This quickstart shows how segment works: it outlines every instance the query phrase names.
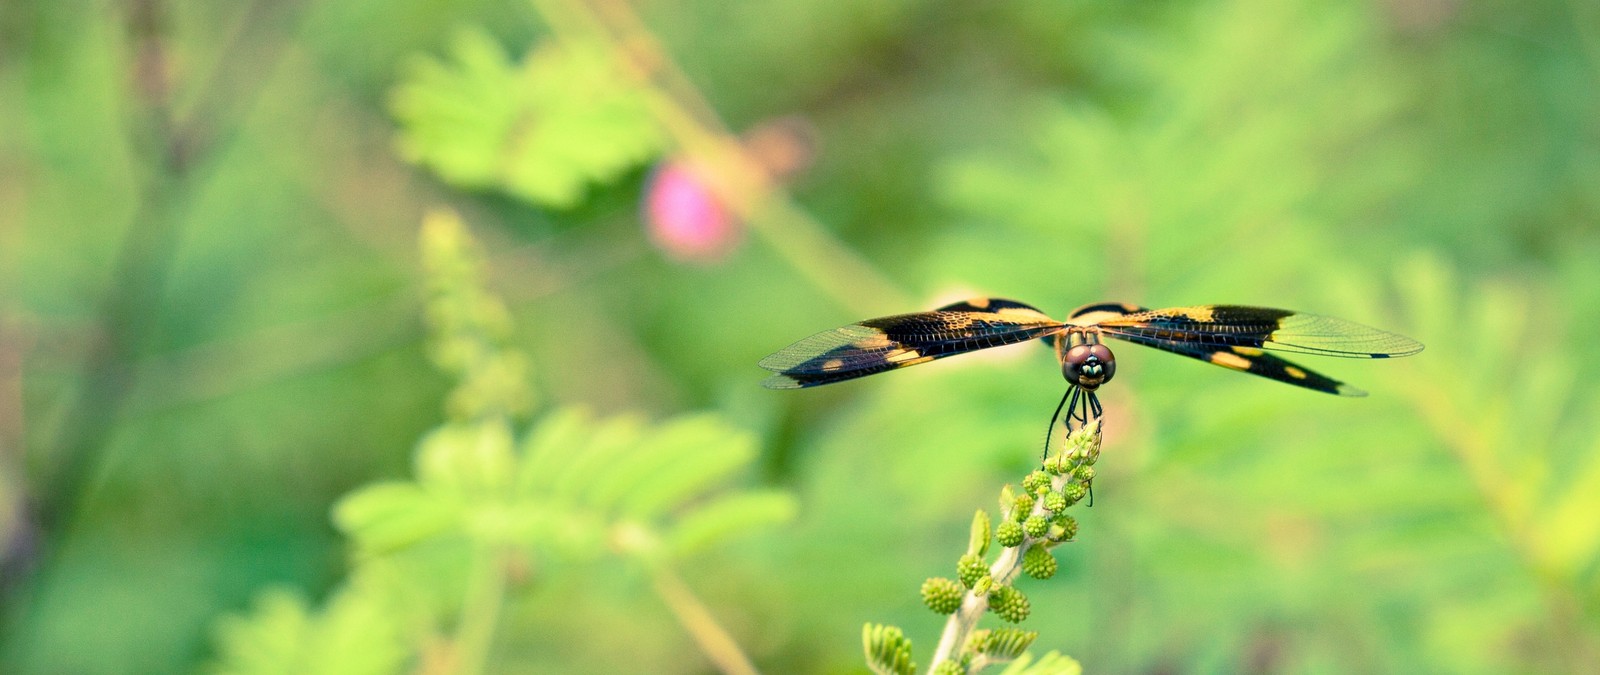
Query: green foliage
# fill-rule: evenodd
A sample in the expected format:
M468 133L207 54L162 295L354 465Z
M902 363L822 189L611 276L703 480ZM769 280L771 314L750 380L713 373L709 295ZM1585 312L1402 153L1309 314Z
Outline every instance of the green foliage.
M906 581L951 571L976 505L994 509L996 541L1049 496L1016 502L1061 382L1047 349L1022 344L796 394L760 391L757 358L810 331L983 293L1030 302L1057 316L1086 301L1253 303L1326 313L1409 334L1429 345L1418 357L1380 362L1306 358L1301 363L1372 391L1361 401L1323 397L1144 348L1118 347L1119 376L1103 390L1109 447L1095 473L1095 506L1049 525L1052 542L1083 528L1083 544L1052 549L1060 568L1047 583L1018 580L1036 610L1025 624L1096 672L1587 672L1600 654L1599 455L1592 327L1600 322L1600 110L1593 1L1199 0L1191 2L831 0L524 3L349 0L333 3L0 3L0 36L0 496L0 673L188 672L218 659L203 639L227 613L254 617L262 588L302 597L296 653L326 653L307 632L350 647L333 664L398 649L405 672L453 670L462 609L495 569L506 584L491 671L705 673L707 662L653 595L649 568L574 535L572 549L481 553L451 538L462 512L418 485L419 438L486 438L489 457L441 452L440 482L501 487L482 467L519 460L530 429L587 409L593 424L672 425L685 411L706 410L760 438L755 481L805 495L805 516L776 536L756 525L677 564L764 672L847 672L862 660L851 638L867 619L924 630L934 624ZM633 99L614 63L642 69L658 87L685 89L737 134L777 116L802 118L815 132L813 163L777 194L915 299L891 301L819 255L810 263L853 290L848 311L788 267L797 256L762 234L718 263L690 269L652 256L636 215L647 126L568 114L576 98ZM416 217L444 201L471 216L504 311L473 309L485 329L456 371L419 319ZM327 523L331 505L378 480L443 509L405 511L330 580L352 543ZM89 424L106 426L75 509L59 526L34 520L64 439ZM548 7L639 11L624 51L543 12ZM551 102L572 147L530 154L515 123ZM104 406L77 407L107 379L127 388ZM116 314L107 299L140 284L157 290ZM131 276L122 262L166 248L171 257ZM126 7L164 9L159 26L135 26ZM665 522L688 540L699 502ZM539 173L536 197L518 196L510 176ZM149 86L164 62L171 106ZM101 369L89 357L107 345L121 356ZM1010 480L1010 496L987 505L979 499ZM513 539L493 518L470 529ZM459 37L458 26L483 26L492 37ZM562 74L596 71L589 88Z
M1404 312L1416 322L1417 330L1440 335L1471 335L1472 340L1442 340L1437 345L1438 360L1415 365L1421 376L1409 378L1405 387L1426 423L1433 427L1460 463L1493 517L1515 543L1516 555L1556 587L1593 588L1600 565L1600 530L1578 526L1600 511L1600 439L1595 422L1600 400L1593 391L1581 391L1572 358L1549 345L1553 337L1536 327L1546 322L1534 314L1541 301L1515 283L1485 283L1478 287L1464 286L1452 268L1433 255L1418 255L1404 262L1396 272ZM1459 363L1486 364L1478 368L1454 368ZM1578 602L1595 607L1593 598Z
M911 642L898 627L868 623L863 628L863 644L869 668L878 675L911 675L916 672L916 664L912 661Z
M371 675L400 672L412 656L405 647L405 628L380 600L359 590L338 594L321 611L310 607L297 592L285 589L262 592L248 616L225 619L218 627L218 650L227 662L216 667L215 671L241 675L300 674L313 675Z
M486 33L465 30L456 38L449 61L417 56L391 96L391 109L401 126L400 151L410 161L429 167L450 183L464 188L500 190L536 204L566 209L578 204L588 184L607 182L661 152L666 140L652 116L648 95L629 82L613 55L599 47L572 40L537 47L517 63Z
M970 638L969 649L979 655L992 662L1001 662L1010 661L1021 657L1038 636L1037 632L1011 628L976 630Z
M998 675L1081 675L1083 670L1080 664L1071 658L1052 651L1040 657L1036 662L1031 655L1025 654L1014 661L1001 671Z
M419 446L416 482L381 483L354 492L335 508L335 520L361 554L380 555L431 540L514 547L536 557L593 558L613 547L646 558L687 556L715 542L788 520L795 513L792 498L774 491L715 495L717 488L754 459L753 438L712 416L689 416L650 426L630 417L598 419L580 410L554 410L533 427L517 449L504 425L451 426L436 430Z
M722 488L755 459L755 438L712 415L686 415L653 425L628 415L604 419L575 408L561 408L545 413L518 439L510 415L524 410L531 395L510 376L524 376L523 360L507 355L504 305L483 290L475 245L458 219L441 213L430 216L423 228L423 255L430 273L428 315L436 336L434 358L458 383L450 402L458 418L431 431L418 443L412 480L375 483L355 490L335 505L333 518L357 555L351 580L318 611L290 592L265 594L248 617L228 619L219 630L217 672L397 672L403 664L429 658L425 648L430 627L459 622L455 648L467 671L481 668L511 568L549 568L615 554L650 567L665 566L721 542L789 520L796 511L792 496L778 491L729 491ZM382 624L362 633L363 621Z

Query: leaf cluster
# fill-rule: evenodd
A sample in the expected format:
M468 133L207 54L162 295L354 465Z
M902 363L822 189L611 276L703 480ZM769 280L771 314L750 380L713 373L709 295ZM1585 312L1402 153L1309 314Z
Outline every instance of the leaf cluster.
M449 60L417 56L392 94L390 107L401 126L400 151L408 160L432 169L450 184L469 189L501 191L536 204L562 208L576 206L591 183L602 183L658 154L666 140L652 116L648 96L625 78L614 55L597 46L571 40L542 46L514 61L497 42L480 30L464 30L457 36Z
M604 419L574 407L542 412L526 432L518 432L513 413L526 409L528 399L521 363L505 349L504 307L482 289L475 244L455 216L436 212L424 225L423 250L430 274L428 314L436 336L435 359L458 383L451 400L457 417L428 432L417 445L411 478L361 486L334 506L333 521L349 541L354 561L349 580L319 609L287 590L265 592L249 615L227 619L219 630L217 672L397 672L403 665L468 659L460 653L489 647L468 626L492 625L500 604L519 586L608 555L648 568L672 565L706 548L791 519L796 509L792 496L777 490L731 490L726 487L755 457L754 437L711 414L690 414L654 423L629 414Z

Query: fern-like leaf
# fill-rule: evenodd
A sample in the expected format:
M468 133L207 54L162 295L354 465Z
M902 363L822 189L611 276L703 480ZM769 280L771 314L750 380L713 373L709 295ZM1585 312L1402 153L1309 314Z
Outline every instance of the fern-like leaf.
M1036 662L1030 654L1021 655L1018 659L1010 663L999 675L1082 675L1083 670L1081 664L1075 660L1052 650L1041 657Z
M1022 655L1038 636L1038 632L1011 628L988 629L975 632L970 640L971 649L984 657L991 662L1003 662L1015 659Z
M912 659L911 642L899 627L868 623L863 628L863 643L868 667L878 675L911 675L916 672L916 666Z
M371 595L350 589L341 592L319 612L313 612L304 599L295 592L279 589L263 593L248 614L223 620L218 629L218 658L210 667L211 672L230 675L379 675L399 672L409 655L402 629L392 614Z
M391 109L401 125L400 150L407 159L432 169L448 182L472 189L496 189L537 204L559 207L576 205L588 184L607 181L658 154L666 140L654 121L646 94L631 82L607 52L574 40L537 48L517 63L483 31L468 31L457 38L450 59L416 58L391 96Z
M797 505L793 496L787 492L773 491L756 491L721 496L681 516L668 534L667 546L676 557L686 557L719 541L729 539L742 532L756 530L792 519L797 511Z

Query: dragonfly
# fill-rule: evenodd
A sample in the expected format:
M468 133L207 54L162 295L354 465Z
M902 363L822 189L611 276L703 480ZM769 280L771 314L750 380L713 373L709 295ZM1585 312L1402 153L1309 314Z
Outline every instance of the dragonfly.
M1068 386L1047 428L1046 448L1064 409L1067 429L1076 430L1104 414L1096 391L1116 376L1116 359L1106 340L1113 339L1154 348L1315 391L1350 397L1366 396L1366 392L1278 356L1274 352L1301 355L1375 359L1408 356L1422 351L1424 345L1407 337L1343 319L1288 310L1238 305L1207 305L1152 309L1126 303L1093 303L1074 310L1065 321L1057 321L1035 307L1013 300L977 297L929 311L869 319L812 335L762 359L758 365L774 373L762 383L772 389L809 388L858 378L974 351L1042 339L1053 349Z

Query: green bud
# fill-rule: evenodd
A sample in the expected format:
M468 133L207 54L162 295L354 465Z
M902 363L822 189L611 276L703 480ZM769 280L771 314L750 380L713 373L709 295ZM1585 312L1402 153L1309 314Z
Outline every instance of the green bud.
M1051 514L1059 514L1066 509L1069 504L1067 498L1063 493L1053 491L1045 494L1044 499L1044 506Z
M1007 586L1000 586L991 591L989 598L989 609L999 617L1007 622L1018 623L1026 619L1030 612L1030 604L1025 595L1013 587Z
M1058 566L1057 561L1051 553L1042 546L1035 545L1030 547L1023 556L1022 565L1024 572L1036 579L1048 579L1056 573Z
M968 671L961 663L955 660L945 660L932 670L931 675L965 675Z
M1026 477L1023 482L1023 487L1026 492L1030 494L1037 494L1043 489L1048 489L1051 481L1049 474L1039 470L1035 470Z
M1023 494L1016 497L1011 516L1013 521L1020 522L1028 516L1033 509L1035 502L1035 498L1028 494Z
M1032 515L1027 518L1022 525L1023 529L1027 535L1036 538L1041 537L1048 531L1049 522L1046 518L1040 515Z
M1074 476L1078 481L1086 483L1092 481L1095 475L1095 469L1091 466L1085 465L1077 468L1074 473Z
M1013 521L1008 521L1001 524L996 531L996 539L1002 546L1009 547L1013 547L1018 545L1024 540L1024 532L1022 526Z
M937 613L947 615L956 611L962 602L963 590L960 584L950 578L928 578L921 587L921 593L924 603L932 610Z
M989 573L988 567L981 556L969 553L961 557L958 562L958 577L963 585L972 589L979 579L987 577Z
M1062 541L1073 539L1076 535L1078 530L1078 524L1072 516L1068 515L1064 515L1057 518L1056 522L1061 527L1061 536L1058 538L1052 537L1053 540Z
M1095 420L1089 425L1083 428L1073 439L1073 444L1077 446L1079 453L1087 464L1094 464L1100 454L1102 437L1099 420Z
M1064 487L1062 493L1068 505L1074 504L1083 499L1088 490L1081 484L1077 483L1071 483Z

